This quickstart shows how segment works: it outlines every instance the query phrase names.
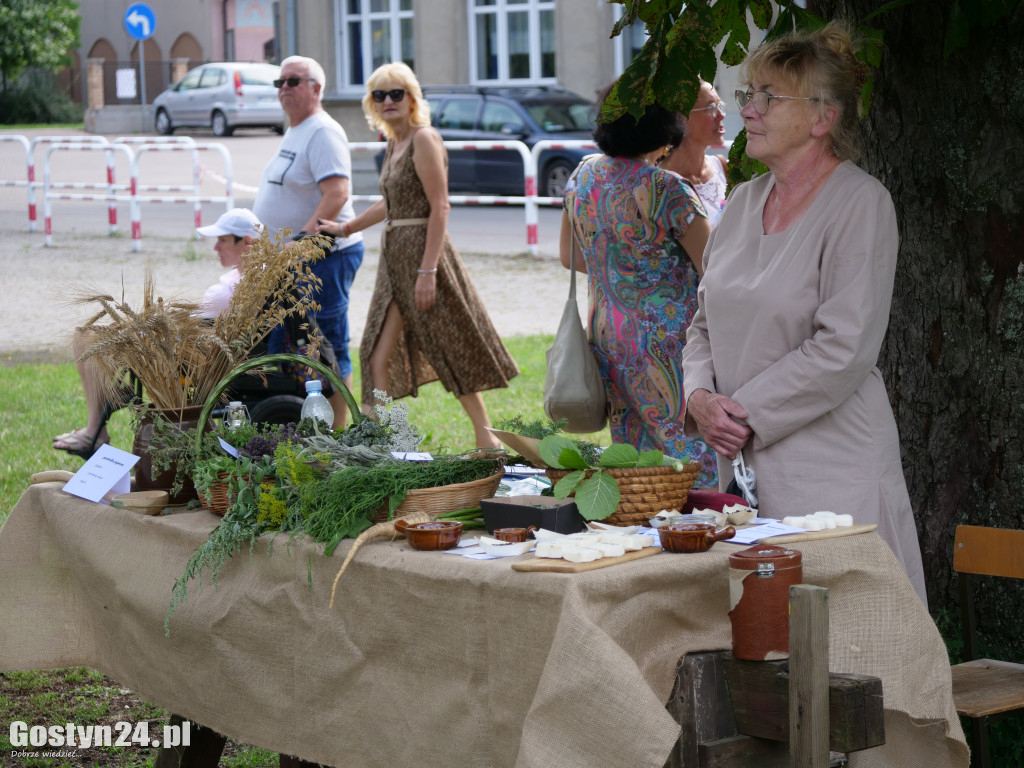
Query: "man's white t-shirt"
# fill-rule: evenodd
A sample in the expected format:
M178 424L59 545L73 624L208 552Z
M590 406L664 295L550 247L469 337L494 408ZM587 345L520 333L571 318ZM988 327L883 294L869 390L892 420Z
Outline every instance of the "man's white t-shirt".
M343 177L351 180L351 157L347 137L343 128L324 111L315 113L299 124L288 128L274 157L265 167L253 209L256 216L269 230L272 238L279 230L288 228L294 236L299 233L313 214L322 197L318 183L332 177ZM344 222L356 217L350 195L336 221ZM361 241L361 233L357 233L337 243L336 248L343 248Z

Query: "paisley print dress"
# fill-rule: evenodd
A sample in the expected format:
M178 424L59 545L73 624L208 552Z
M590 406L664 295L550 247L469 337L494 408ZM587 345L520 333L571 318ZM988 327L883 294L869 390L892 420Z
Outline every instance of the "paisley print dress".
M567 182L564 200L587 264L589 289L589 332L611 407L610 422L613 441L646 450L657 449L669 455L701 462L702 468L695 487L718 487L715 455L701 439L684 436L684 386L681 363L686 332L696 309L697 269L678 242L695 216L704 216L704 210L692 187L677 175L631 159L597 156L584 160Z

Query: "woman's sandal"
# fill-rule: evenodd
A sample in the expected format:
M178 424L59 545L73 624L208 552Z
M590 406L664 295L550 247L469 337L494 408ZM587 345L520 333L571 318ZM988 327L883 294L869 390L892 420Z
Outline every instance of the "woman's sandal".
M69 432L54 438L53 449L62 450L87 460L92 456L101 445L109 443L109 437L105 428L101 428L94 436L89 436L84 428Z

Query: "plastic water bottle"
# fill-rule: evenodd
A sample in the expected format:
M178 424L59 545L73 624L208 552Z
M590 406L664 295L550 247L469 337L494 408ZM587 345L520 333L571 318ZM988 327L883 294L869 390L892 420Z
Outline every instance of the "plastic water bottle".
M230 430L234 430L249 424L249 416L246 406L240 401L231 401L228 405L225 414L224 421L226 425Z
M301 410L301 418L314 418L325 422L329 429L333 425L334 413L331 404L322 393L322 383L313 379L305 382L305 387L307 394Z

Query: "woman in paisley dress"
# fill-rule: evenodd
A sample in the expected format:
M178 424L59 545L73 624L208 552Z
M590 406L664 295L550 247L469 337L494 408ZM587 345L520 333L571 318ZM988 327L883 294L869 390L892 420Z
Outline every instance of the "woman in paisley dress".
M506 386L519 370L498 336L446 230L449 207L447 188L447 156L439 133L431 127L427 104L412 69L400 62L381 65L368 80L362 106L372 128L381 130L389 140L379 182L383 198L348 223L322 222L317 230L344 236L386 220L376 283L360 347L363 409L370 410L374 403L373 390L383 390L394 399L417 394L419 385L438 380L459 399L473 425L476 445L485 448L499 447L499 441L487 430L491 424L480 392Z
M703 270L701 259L711 228L701 203L690 184L676 174L658 168L655 162L668 146L678 145L684 131L681 115L652 104L638 121L627 114L610 123L598 124L593 137L604 154L587 157L569 178L565 189L560 247L561 261L569 269L571 248L576 248L576 270L587 273L590 293L588 330L610 403L610 425L613 441L700 462L702 468L695 487L717 487L715 456L701 439L684 436L684 386L681 364L685 335L696 308L696 291Z
M724 147L726 105L721 99L711 83L703 81L696 101L685 121L685 137L659 163L660 167L675 172L692 183L698 196L701 200L710 223L714 226L725 203L727 183L726 176L726 159L720 155L708 155L708 147Z

